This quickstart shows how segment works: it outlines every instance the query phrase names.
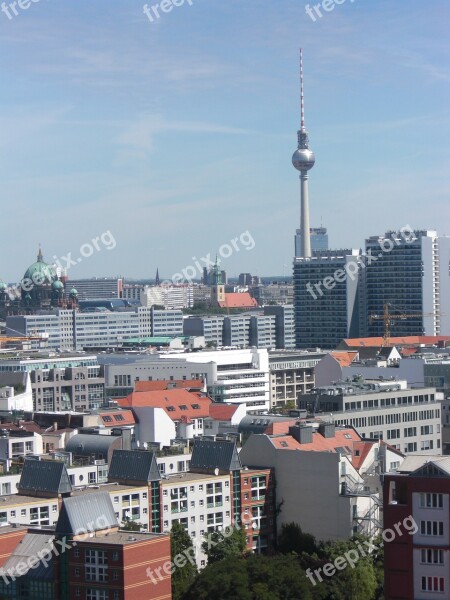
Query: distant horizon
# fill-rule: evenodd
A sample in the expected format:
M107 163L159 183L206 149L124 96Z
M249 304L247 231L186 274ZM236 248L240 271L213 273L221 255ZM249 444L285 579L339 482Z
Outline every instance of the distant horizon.
M0 193L3 201L0 279L16 281L35 257L40 242L47 263L70 256L74 279L86 278L95 273L128 273L132 279L149 272L149 263L170 276L219 253L226 271L292 273L295 230L300 227L300 190L298 174L291 163L300 123L299 48L303 48L306 129L317 161L309 176L310 227L327 227L331 248L360 248L368 236L409 225L432 230L430 222L439 220L442 232L450 234L450 174L448 168L450 129L450 77L448 71L448 29L450 6L447 1L395 3L389 0L346 2L313 21L302 4L286 0L265 4L235 0L219 3L196 0L150 22L140 6L123 0L86 2L73 3L36 2L12 19L0 12L0 47L5 85L0 102ZM232 243L245 234L253 239L252 247Z

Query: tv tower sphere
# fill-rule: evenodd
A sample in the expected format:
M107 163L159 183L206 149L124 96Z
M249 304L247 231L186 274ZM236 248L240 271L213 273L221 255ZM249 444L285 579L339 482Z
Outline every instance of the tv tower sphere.
M292 163L295 168L300 171L308 171L314 166L315 162L315 156L313 151L308 148L301 148L299 147L294 153L292 157ZM300 141L299 144L300 147Z

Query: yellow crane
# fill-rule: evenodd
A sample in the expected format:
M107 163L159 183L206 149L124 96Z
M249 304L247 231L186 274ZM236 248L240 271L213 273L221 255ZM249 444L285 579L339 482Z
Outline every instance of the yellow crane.
M434 316L434 313L406 313L394 314L389 310L393 306L389 303L384 303L384 311L382 315L374 314L369 316L369 321L371 322L375 320L383 320L384 324L383 347L390 346L391 329L392 323L397 320L403 320L411 318L417 318L430 316Z

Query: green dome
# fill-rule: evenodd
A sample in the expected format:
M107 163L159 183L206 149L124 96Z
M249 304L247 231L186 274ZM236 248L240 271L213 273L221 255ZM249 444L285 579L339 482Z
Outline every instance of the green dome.
M72 288L70 292L70 295L75 296L79 295L78 294L78 291L74 288Z
M64 289L64 285L63 284L60 280L57 280L53 282L52 286L53 290L57 291L61 291Z
M4 292L7 288L7 284L2 281L0 281L0 292Z
M25 280L31 280L36 287L49 286L58 279L55 269L51 266L44 262L41 250L40 250L37 258L37 262L33 263L26 271L23 278Z

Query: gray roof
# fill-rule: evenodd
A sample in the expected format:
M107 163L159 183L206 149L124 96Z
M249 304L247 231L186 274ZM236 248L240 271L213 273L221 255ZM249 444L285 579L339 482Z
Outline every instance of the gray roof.
M116 449L113 453L109 470L108 477L110 481L117 480L125 481L142 482L157 481L161 479L158 467L154 453L149 451L129 450L124 450Z
M70 493L72 488L65 464L63 462L28 459L26 459L22 471L20 481L18 487L19 493L30 492L42 492L56 495Z
M426 466L432 464L445 474L450 475L450 456L430 455L408 455L397 469L397 472L407 474L421 475L421 473L425 475L427 471Z
M88 455L101 453L106 455L110 449L111 445L119 438L117 436L96 434L77 434L68 441L66 445L66 451L71 452L76 455Z
M198 470L202 472L207 471L211 472L217 468L221 471L229 472L236 470L241 470L242 466L236 446L235 441L214 441L195 439L190 465L190 471Z
M4 573L9 570L17 579L19 576L15 570L20 566L21 577L26 574L27 578L52 581L54 576L53 569L53 561L51 560L47 563L39 562L36 567L31 569L26 561L31 557L37 557L48 558L48 554L39 554L39 552L47 548L52 553L53 547L54 534L32 533L27 533L15 548L10 556L2 568Z
M110 496L107 492L99 492L94 494L89 494L64 498L56 527L56 534L75 535L79 535L84 533L118 527L118 523L114 511Z
M291 422L297 418L295 417L272 415L245 415L240 422L238 428L238 433L264 433L268 426L274 423Z

